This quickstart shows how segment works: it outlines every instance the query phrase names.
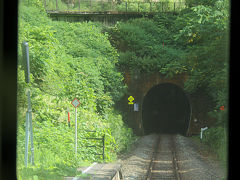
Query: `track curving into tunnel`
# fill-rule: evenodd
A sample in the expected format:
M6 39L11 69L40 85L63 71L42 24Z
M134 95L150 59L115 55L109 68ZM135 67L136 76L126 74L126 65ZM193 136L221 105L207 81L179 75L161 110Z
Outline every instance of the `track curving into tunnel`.
M142 108L142 121L145 134L156 133L180 134L185 135L187 131L189 124L191 113L191 107L188 98L182 89L178 86L174 84L170 83L162 83L151 88L144 98Z

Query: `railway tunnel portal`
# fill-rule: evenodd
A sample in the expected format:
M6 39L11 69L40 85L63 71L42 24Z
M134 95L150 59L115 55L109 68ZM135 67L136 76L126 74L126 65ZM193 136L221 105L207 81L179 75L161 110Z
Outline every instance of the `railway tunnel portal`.
M182 89L178 86L174 84L170 83L162 83L151 88L145 96L143 100L142 109L142 123L145 134L156 133L173 133L186 134L187 132L191 115L191 107L188 98Z
M134 133L138 135L143 135L153 133L165 133L170 134L172 133L185 135L187 136L199 133L201 128L206 126L210 127L215 123L215 119L209 117L208 114L215 106L207 94L202 90L190 94L184 91L184 84L187 80L188 76L185 74L178 74L172 77L167 77L160 73L151 74L135 72L125 71L124 75L125 82L128 87L128 92L116 106L119 110L123 112L123 118L126 124L133 129ZM132 105L128 99L131 95L134 99Z

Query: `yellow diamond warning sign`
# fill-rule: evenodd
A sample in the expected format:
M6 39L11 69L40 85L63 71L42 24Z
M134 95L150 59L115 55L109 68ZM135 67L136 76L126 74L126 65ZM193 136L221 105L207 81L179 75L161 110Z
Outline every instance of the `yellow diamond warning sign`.
M128 104L135 104L131 101L134 101L134 99L131 95L128 99L129 100Z

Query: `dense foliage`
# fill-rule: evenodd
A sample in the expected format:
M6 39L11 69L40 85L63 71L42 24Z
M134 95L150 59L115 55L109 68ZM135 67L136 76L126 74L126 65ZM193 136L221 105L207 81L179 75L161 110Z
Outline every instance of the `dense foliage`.
M156 15L153 20L144 19L138 19L130 20L126 23L122 22L117 24L110 32L112 38L111 41L114 46L118 48L120 56L120 60L117 65L120 69L124 69L128 68L132 70L138 69L142 72L147 72L151 73L158 72L171 76L180 73L186 73L190 75L188 80L185 85L185 90L191 93L200 88L207 88L207 92L212 96L216 103L218 108L222 105L227 106L228 74L228 20L229 16L228 1L217 1L213 7L200 5L184 10L179 15L165 14Z
M123 95L125 88L122 74L118 72L115 66L118 60L118 55L116 50L109 42L107 33L102 33L102 28L100 24L84 23L54 22L46 15L42 2L37 0L26 3L22 2L19 7L19 34L18 53L19 57L18 78L18 126L17 161L18 175L19 179L31 179L34 174L34 178L47 179L53 179L56 175L58 180L63 175L76 176L76 168L80 166L84 162L100 161L102 156L96 156L95 153L102 154L102 148L85 148L82 146L93 145L101 145L101 141L93 140L86 140L87 137L102 137L105 133L105 161L111 161L116 159L116 154L126 149L134 138L132 131L123 123L121 115L113 109L114 103ZM31 167L25 168L24 163L25 127L25 119L27 107L27 99L26 92L29 87L31 93L31 97L33 120L35 166ZM31 79L30 84L25 84L21 42L27 41L29 45ZM74 107L70 104L74 98L78 98L82 104L78 107L78 147L83 147L78 150L78 155L75 159L74 148L75 127L74 116ZM68 108L70 112L71 126L68 126ZM88 130L96 131L96 133L88 132Z
M168 27L161 23L158 23L153 20L142 18L144 19L137 19L131 20L126 23L122 22L117 24L111 31L112 39L113 44L119 49L120 59L118 66L121 69L129 69L133 71L137 70L141 72L147 72L149 73L160 72L171 76L176 73L180 73L185 72L186 68L183 62L185 51L177 47L172 35L171 31L169 31Z
M17 166L19 179L54 179L58 179L63 176L77 176L76 169L85 162L96 161L100 159L93 153L101 153L101 149L89 149L83 148L76 159L74 155L74 109L70 102L76 97L82 102L78 110L78 127L79 147L101 142L96 141L86 141L85 137L100 137L105 134L106 138L105 153L107 161L115 160L117 154L125 149L130 145L134 138L131 130L123 123L121 115L113 108L114 103L119 100L125 92L126 88L122 82L123 76L118 70L123 71L128 70L149 73L159 72L171 77L177 74L185 73L189 77L184 87L187 92L192 93L203 88L214 101L216 106L208 115L217 118L216 128L211 128L205 133L204 141L212 145L221 156L226 156L226 133L228 105L228 22L229 15L228 1L185 0L189 7L176 15L160 13L150 20L146 18L136 19L125 22L119 22L112 28L104 28L104 34L102 24L87 22L79 23L57 22L52 21L46 14L42 2L37 0L26 3L21 2L19 9L19 39L18 94L18 123ZM35 163L34 167L25 168L24 163L25 118L27 105L26 96L26 89L31 89L31 96L33 116ZM31 83L26 85L24 77L21 42L27 41L30 49L31 73ZM67 114L70 109L71 127L67 123ZM86 130L96 130L95 134Z
M208 115L217 119L216 128L210 128L208 131L209 136L206 138L206 142L214 144L217 150L222 143L226 145L226 141L219 143L226 139L226 133L221 133L222 130L226 131L228 119L227 117L228 107L228 67L229 25L229 1L192 1L188 0L189 8L185 9L176 15L160 13L150 20L144 18L140 19L136 19L118 23L115 27L110 30L112 44L119 50L120 60L117 65L120 70L129 69L133 72L137 70L141 72L153 73L158 72L170 77L184 72L189 77L184 86L185 90L190 94L195 92L200 89L204 90L215 103L215 107ZM211 139L213 136L216 141L209 140L208 137ZM221 111L219 107L225 107Z
M203 88L213 100L215 103L215 108L208 115L216 119L217 118L216 127L210 128L207 132L204 141L215 149L222 160L226 163L227 157L227 145L228 107L228 83L229 47L229 1L218 1L212 6L205 6L201 5L192 7L190 12L184 14L177 19L186 25L181 29L176 37L177 40L183 42L181 45L186 47L187 54L186 59L188 66L188 73L190 78L188 80L185 84L185 89L189 92L193 92L198 89Z

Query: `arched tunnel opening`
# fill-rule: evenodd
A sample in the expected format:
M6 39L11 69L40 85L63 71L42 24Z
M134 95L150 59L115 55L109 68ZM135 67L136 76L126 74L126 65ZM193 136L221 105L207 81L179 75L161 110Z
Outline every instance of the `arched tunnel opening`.
M144 98L143 102L142 111L142 121L145 134L158 133L175 134L179 134L186 135L188 129L191 113L191 107L188 98L182 89L178 86L174 84L170 83L163 83L156 86L149 90L149 91Z

